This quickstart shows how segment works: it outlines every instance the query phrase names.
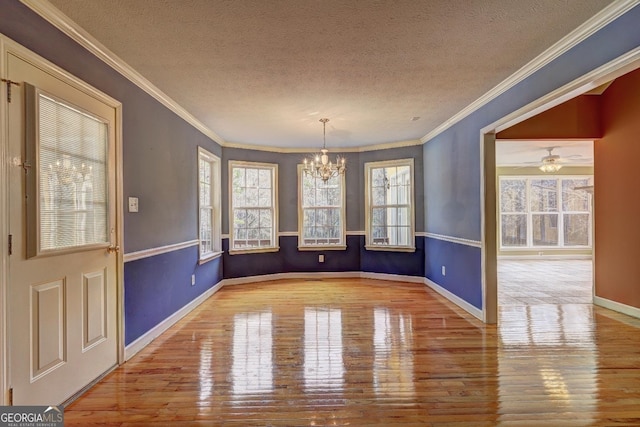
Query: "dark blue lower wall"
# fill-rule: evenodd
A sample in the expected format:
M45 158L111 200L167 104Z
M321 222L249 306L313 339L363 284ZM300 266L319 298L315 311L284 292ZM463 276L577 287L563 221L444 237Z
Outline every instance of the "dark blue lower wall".
M361 264L359 270L364 272L368 272L392 274L423 277L425 273L424 264L424 246L425 238L421 236L415 237L415 242L416 248L415 252L400 252L384 251L366 250L364 246L365 242L365 237L360 235L361 241L360 240Z
M360 236L351 236L347 235L347 249L338 251L331 250L325 251L299 251L297 247L297 236L279 236L280 250L276 252L230 255L228 251L229 239L223 239L224 261L224 278L234 278L291 272L327 272L360 271ZM318 262L318 254L325 254L325 263Z
M360 235L347 235L347 249L336 251L331 250L305 251L297 250L297 236L280 236L280 248L279 252L229 255L228 250L229 239L223 239L224 261L224 278L234 278L293 272L333 272L360 271L424 277L424 237L416 237L416 252L369 251L364 248L365 237ZM318 262L318 254L325 254L325 263Z
M198 265L198 246L187 248L151 257L125 263L124 268L125 342L128 345L219 282L222 278L222 257L210 261L202 265ZM196 286L191 286L191 274L196 274Z
M482 310L482 293L481 248L427 237L424 244L425 264L425 277L477 308ZM442 266L446 266L446 275L442 276Z

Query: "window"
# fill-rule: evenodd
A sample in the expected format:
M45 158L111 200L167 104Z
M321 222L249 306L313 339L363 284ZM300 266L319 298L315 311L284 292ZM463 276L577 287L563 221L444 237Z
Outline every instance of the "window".
M346 249L345 228L345 179L343 174L324 181L308 176L302 171L302 164L298 166L299 197L299 216L298 220L299 228L299 249Z
M276 188L277 178L277 164L271 164L230 161L229 168L231 187L230 210L230 253L273 251L278 250L277 239L277 192Z
M365 163L365 181L366 195L365 199L366 233L366 248L371 250L415 251L414 226L413 159L402 159L389 161Z
M592 185L592 177L587 176L575 177L500 177L500 221L501 245L502 249L515 248L547 248L580 247L587 248L591 246L591 205L588 192L579 188Z
M199 230L200 250L199 257L201 262L212 259L221 254L221 234L220 229L221 223L220 198L220 159L202 148L198 147L199 207Z

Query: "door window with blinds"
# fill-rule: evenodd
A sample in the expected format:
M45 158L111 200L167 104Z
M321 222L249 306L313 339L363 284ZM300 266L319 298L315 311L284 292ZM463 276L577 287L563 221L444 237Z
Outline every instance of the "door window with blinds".
M109 126L107 122L65 101L50 95L30 85L25 85L27 97L26 161L27 171L27 255L31 257L48 253L105 246L109 245L108 190L108 169L107 165Z

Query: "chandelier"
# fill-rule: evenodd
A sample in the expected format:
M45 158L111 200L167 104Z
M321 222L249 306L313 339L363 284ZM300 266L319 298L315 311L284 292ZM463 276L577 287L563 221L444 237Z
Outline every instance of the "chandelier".
M330 120L327 118L323 118L318 121L323 122L323 148L320 150L322 154L316 154L304 159L303 172L304 170L305 175L320 179L325 182L332 178L345 173L346 169L344 157L337 156L335 164L329 161L328 151L326 148L326 123Z

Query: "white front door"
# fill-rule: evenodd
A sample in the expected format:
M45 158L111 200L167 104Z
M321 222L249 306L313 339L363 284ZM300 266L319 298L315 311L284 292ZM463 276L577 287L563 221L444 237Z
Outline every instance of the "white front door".
M7 298L9 386L13 388L13 405L57 405L68 399L117 363L117 278L115 194L115 130L116 110L95 97L76 88L15 54L7 53L7 78L20 84L12 87L12 99L8 105L9 175L9 225L12 238L12 253L9 257Z

